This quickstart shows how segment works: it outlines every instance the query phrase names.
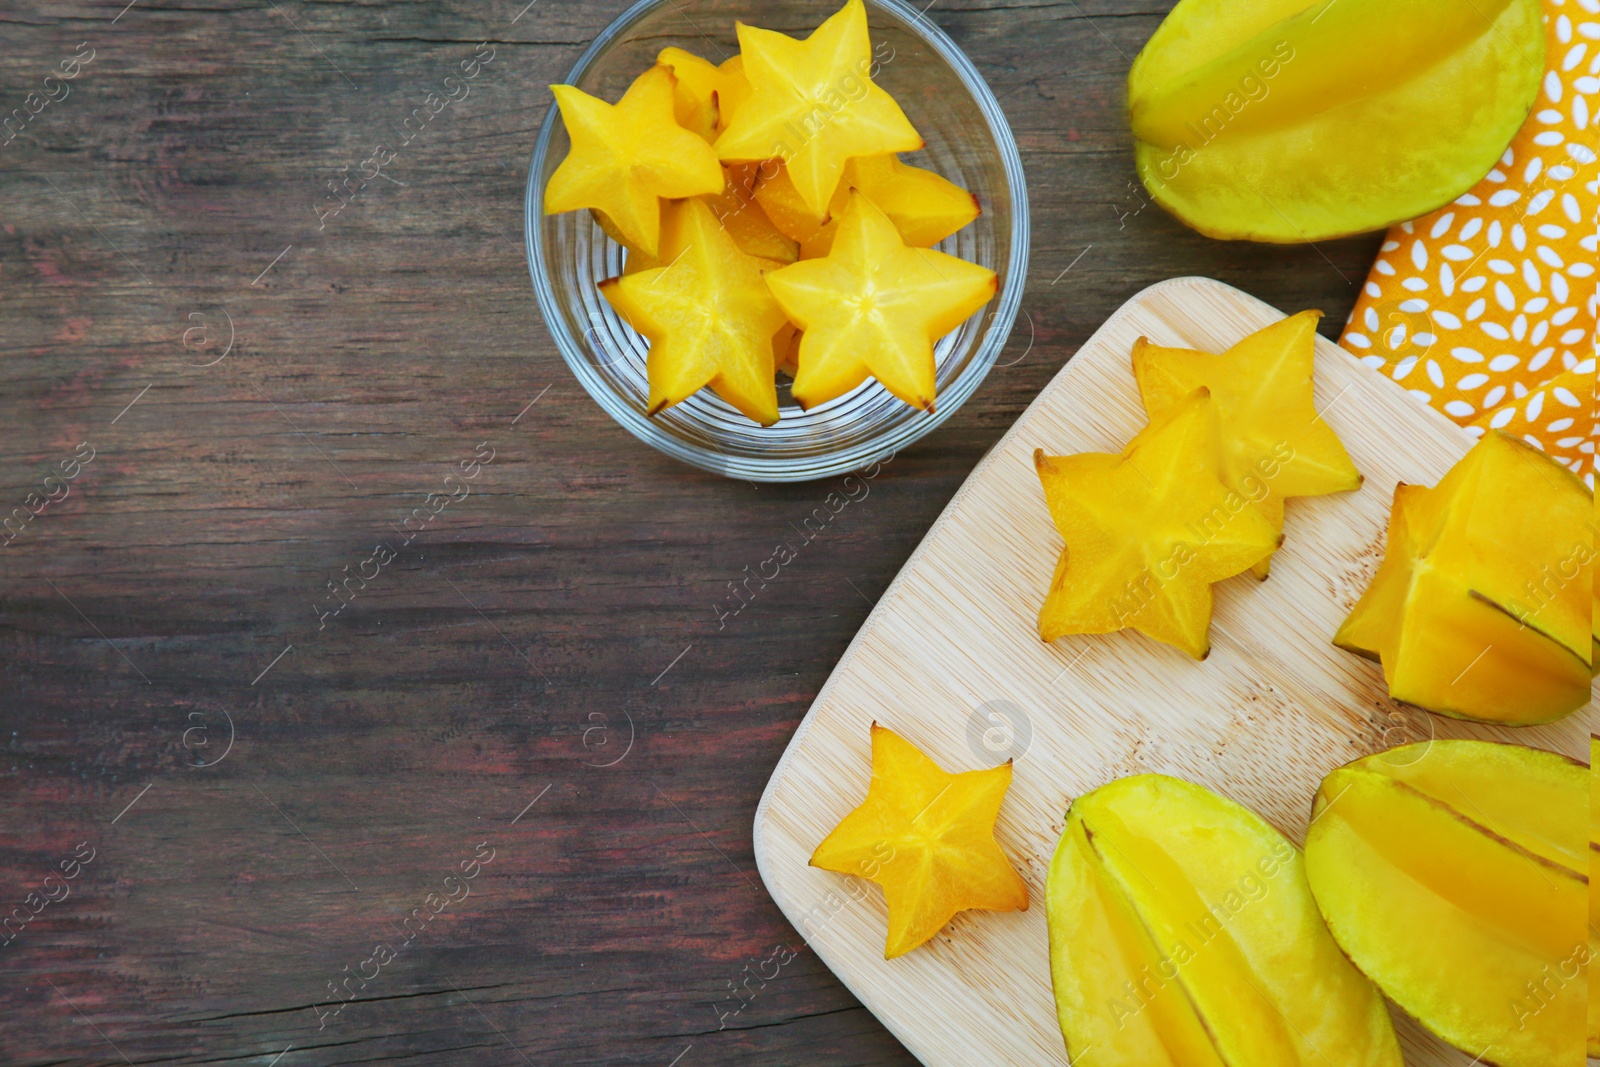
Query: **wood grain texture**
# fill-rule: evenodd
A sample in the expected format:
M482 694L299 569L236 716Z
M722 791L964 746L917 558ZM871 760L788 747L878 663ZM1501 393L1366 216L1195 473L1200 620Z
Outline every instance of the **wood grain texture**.
M1119 309L1045 389L964 484L881 600L818 696L775 771L756 816L756 859L765 882L792 923L861 1000L929 1067L998 1063L1028 1067L1067 1064L1051 993L1044 898L1045 879L1070 799L1124 775L1157 771L1200 783L1255 810L1297 844L1303 843L1313 794L1328 770L1396 743L1451 736L1511 740L1587 759L1587 735L1600 721L1596 703L1553 725L1520 729L1462 723L1393 704L1376 665L1332 647L1329 640L1377 567L1395 484L1435 482L1469 447L1472 439L1389 381L1319 337L1315 388L1318 411L1337 432L1366 480L1360 491L1289 502L1283 546L1265 583L1246 575L1218 585L1211 654L1203 663L1131 631L1040 642L1036 618L1061 549L1035 474L1032 452L1118 451L1146 422L1128 356L1141 334L1158 344L1218 352L1282 315L1263 303L1215 281L1190 278L1154 285ZM812 849L864 797L870 774L869 726L874 720L902 734L949 771L999 763L974 743L973 711L1006 700L1016 733L1030 735L997 825L997 836L1028 882L1033 906L1021 913L963 912L926 947L885 962L882 893L851 877L807 867ZM1408 1067L1465 1067L1473 1061L1399 1017Z
M1381 237L1299 248L1215 243L1187 230L1137 196L1122 90L1128 64L1171 5L1164 0L939 0L927 10L991 83L1022 146L1034 223L1032 270L1015 336L978 394L934 434L897 457L758 598L720 629L715 605L839 484L754 488L668 462L616 427L573 382L538 318L519 236L526 168L549 91L626 0L445 0L424 4L295 0L0 0L0 114L8 114L86 41L96 57L0 151L0 491L8 514L83 440L98 451L61 500L0 552L0 909L18 905L84 840L98 850L65 899L46 906L0 954L0 1063L340 1065L349 1063L648 1065L905 1065L914 1061L808 950L758 881L749 836L758 796L798 722L867 613L974 465L1107 315L1144 285L1184 273L1220 277L1287 311L1320 306L1337 333ZM497 857L336 1019L318 1028L330 991L483 840ZM464 101L442 110L356 201L320 228L315 207L486 41L496 50ZM496 457L340 614L318 629L329 581L353 572L485 440ZM802 950L772 979L749 979L781 944Z

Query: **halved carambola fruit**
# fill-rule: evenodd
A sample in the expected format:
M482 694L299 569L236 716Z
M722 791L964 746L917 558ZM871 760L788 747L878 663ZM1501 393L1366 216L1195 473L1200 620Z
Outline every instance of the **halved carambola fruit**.
M1060 1022L1071 1060L1095 1067L1401 1067L1401 1056L1386 1008L1376 988L1351 965L1328 934L1306 884L1301 857L1291 843L1253 812L1200 786L1161 775L1140 775L1116 780L1073 801L1049 872L1046 891L1052 977Z
M1591 501L1588 489L1559 463L1498 431L1492 431L1432 489L1401 485L1396 492L1385 557L1372 583L1334 638L1335 645L1381 661L1392 698L1457 717L1514 724L1543 723L1570 713L1588 701L1591 681L1589 612L1594 551L1589 523Z
M1531 111L1544 67L1545 49L1540 0L1250 0L1181 0L1136 59L1129 74L1129 101L1139 174L1157 202L1194 228L1213 237L1294 243L1366 231L1420 216L1467 191L1487 173Z
M1311 890L1333 936L1354 963L1398 1005L1449 1043L1498 1067L1546 1067L1582 1063L1585 1046L1588 780L1584 765L1552 753L1510 745L1450 740L1402 746L1353 762L1328 774L1316 795L1304 860Z

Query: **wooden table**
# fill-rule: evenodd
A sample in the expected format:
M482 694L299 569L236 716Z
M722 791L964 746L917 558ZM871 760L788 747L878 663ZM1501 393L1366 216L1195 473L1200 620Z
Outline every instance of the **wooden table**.
M930 13L989 78L1022 144L1035 227L1025 311L1000 366L950 423L896 459L740 614L718 620L731 582L770 553L835 486L753 487L674 464L620 431L578 387L545 334L530 288L520 236L526 164L548 93L623 0L440 0L430 5L66 0L0 12L0 108L18 108L0 151L1 509L45 506L5 536L0 644L0 909L21 908L0 951L0 1063L501 1064L905 1064L909 1057L806 950L759 884L751 857L751 814L775 760L854 631L974 463L1103 318L1140 287L1177 274L1212 274L1288 310L1321 306L1332 336L1353 303L1378 237L1294 249L1213 242L1184 229L1139 195L1122 108L1125 69L1169 5L1086 0L1013 5L937 0ZM331 191L425 102L465 86L337 216ZM72 479L43 479L91 452Z

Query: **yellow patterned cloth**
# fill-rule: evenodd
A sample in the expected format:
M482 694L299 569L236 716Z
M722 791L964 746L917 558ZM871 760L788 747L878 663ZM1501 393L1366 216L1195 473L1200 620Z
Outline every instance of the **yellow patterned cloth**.
M1470 191L1434 213L1390 229L1341 339L1343 346L1476 435L1496 427L1536 445L1594 483L1596 426L1597 223L1600 205L1600 0L1545 0L1547 42L1546 73L1533 111L1495 168Z

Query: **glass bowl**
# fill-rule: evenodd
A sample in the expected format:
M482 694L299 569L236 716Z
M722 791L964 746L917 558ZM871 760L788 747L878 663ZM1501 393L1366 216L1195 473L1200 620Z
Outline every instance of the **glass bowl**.
M541 207L546 183L571 146L553 100L533 151L526 194L525 227L530 270L543 318L573 373L602 408L631 433L670 456L719 474L760 482L803 482L858 470L915 442L950 416L976 389L1006 343L1024 288L1029 241L1026 189L1018 150L1000 107L977 71L956 46L917 9L899 0L866 0L879 85L891 93L928 144L924 150L901 157L944 176L976 194L983 211L977 220L936 247L994 270L1000 279L997 295L987 306L936 345L937 397L933 414L910 407L872 379L842 397L803 411L789 398L786 379L779 377L780 422L768 428L754 423L706 389L652 417L645 414L647 342L624 323L599 293L598 282L621 274L626 253L582 211L546 217ZM613 103L665 47L677 45L718 64L737 51L736 20L801 37L807 36L842 4L839 0L645 0L628 9L598 36L577 62L566 82Z

